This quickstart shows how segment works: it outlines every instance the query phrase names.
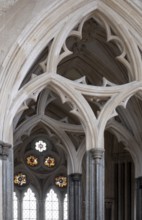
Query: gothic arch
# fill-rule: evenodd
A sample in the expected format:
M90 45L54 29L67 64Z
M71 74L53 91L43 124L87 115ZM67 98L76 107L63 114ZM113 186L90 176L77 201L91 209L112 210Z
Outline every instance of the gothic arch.
M37 54L39 54L39 47L42 49L46 46L49 41L55 37L55 36L51 35L51 33L48 29L47 31L49 31L46 36L46 42L45 39L45 32L41 30L41 36L43 33L43 36L38 39L36 37L36 46L32 52L33 45L32 44L28 47L27 47L29 39L33 39L33 31L31 34L29 31L30 26L31 28L31 24L27 28L24 34L21 35L21 40L24 36L24 40L20 42L20 51L17 45L13 48L10 52L9 56L5 59L4 65L7 69L3 68L3 70L7 78L4 84L5 87L9 89L9 91L11 90L11 86L13 86L12 93L11 92L13 100L14 99L17 92L20 84L24 76L23 72L25 75L27 71L33 62L36 58ZM110 20L112 18L111 16L112 12L106 14L106 10L107 8L104 3L101 2L100 1L98 5L97 2L90 2L84 5L83 4L79 6L81 8L76 7L76 10L73 14L71 10L70 12L70 16L74 16L74 23L73 21L69 27L68 34L71 29L71 25L73 28L77 21L79 20L86 15L97 9L99 14L99 10L107 16L108 16ZM134 41L131 36L131 41L129 43L130 51L137 55L138 58L136 62L134 62L134 56L132 59L134 63L134 72L136 77L134 78L139 78L139 66L141 66L140 59L136 45ZM58 27L57 26L52 29L53 33L57 33L57 28L62 27L64 26L64 22L65 24L70 18L66 17L65 19L60 22L59 21ZM8 105L4 105L3 111L1 115L2 126L4 122L5 121L3 121L7 116L6 112L8 108ZM128 39L130 36L129 32L125 29L119 26L119 29L122 34L123 35ZM35 22L34 30L37 30L40 26L42 29L41 23L46 21L47 18L44 13L42 22L40 19L40 25ZM3 99L5 102L7 96L9 92L4 90L3 91ZM26 57L25 55L23 56L19 54L23 51L23 48L26 52ZM15 85L14 81L17 77L22 79L21 80L17 80L18 84L16 83ZM21 57L19 63L18 61L19 67L17 66L17 57ZM62 42L65 40L66 36L63 37L65 38L61 37ZM3 139L5 139L4 134L0 133L3 137ZM12 74L12 79L11 76L11 72L15 73L16 74ZM121 21L121 18L117 15L120 19ZM87 5L87 9L86 11L86 7ZM18 70L17 67L20 68ZM11 85L9 83L10 81ZM33 26L33 21L32 24Z
M38 17L31 22L17 40L6 57L3 66L1 81L2 85L2 91L0 96L2 109L0 111L0 120L1 124L0 137L5 142L13 143L13 131L12 124L17 112L25 110L28 98L36 101L39 94L47 86L56 93L58 93L63 103L67 102L71 104L72 108L72 113L78 117L82 123L86 136L86 151L90 152L88 163L88 193L87 197L88 207L87 220L94 219L94 206L96 210L101 210L101 218L104 218L103 202L104 196L104 169L103 171L104 163L103 159L104 149L104 131L107 123L110 118L116 115L115 109L119 105L126 106L129 99L135 93L139 92L139 97L141 97L140 91L142 87L141 79L142 75L141 70L142 65L140 52L137 45L139 41L135 38L142 33L139 32L140 25L135 26L137 20L133 19L134 23L130 24L128 20L129 14L126 19L122 14L126 12L119 3L112 3L112 9L109 4L113 1L109 0L105 3L101 1L75 2L58 5L54 13L49 14L49 8L45 9ZM122 43L121 54L118 59L129 68L131 73L129 79L129 83L121 86L107 84L102 86L92 86L81 84L81 82L73 82L62 77L57 74L57 65L61 59L70 54L64 43L67 38L71 33L81 37L81 25L78 31L72 29L86 16L90 16L93 13L100 18L106 28L108 41L113 40L119 44ZM43 50L52 40L52 43L48 59L48 67L43 74L30 80L27 84L20 88L22 82L28 71ZM104 97L108 98L107 102L101 108L99 113L96 117L84 96L86 95L91 100ZM74 152L68 152L70 156L71 172L77 171L80 172L82 158L84 153L85 143L83 142L76 153L80 160L74 167L73 163L74 157ZM141 174L139 156L133 150L129 148L135 161L138 159L136 170L136 178ZM129 134L126 139L123 134L118 133L118 128L115 127L115 133L122 138L123 142L128 142ZM92 196L93 187L96 184L95 190L99 193ZM98 175L94 175L96 179L91 179L91 173L95 174L96 169ZM94 161L100 166L93 167ZM70 143L66 136L65 144ZM124 27L123 23L128 24L128 28ZM65 53L61 54L62 46ZM111 32L112 28L116 34ZM101 160L100 165L97 160ZM60 131L57 135L61 136ZM56 130L53 125L52 129ZM41 122L44 119L40 118ZM90 203L93 205L89 207ZM92 216L90 218L90 212ZM129 59L131 66L129 64ZM132 35L133 30L134 34Z
M14 134L16 144L17 143L19 143L23 134L27 134L29 136L31 131L37 124L41 122L42 123L48 128L49 128L54 132L55 132L58 137L59 138L60 138L63 143L65 147L65 149L64 149L66 153L68 162L68 174L76 172L81 172L80 157L79 159L80 154L77 152L76 152L73 144L67 135L64 131L60 126L62 123L56 121L56 123L45 116L38 116L36 115L29 120L29 119L23 123L20 127L17 128ZM83 148L83 152L85 149L86 148ZM82 152L82 148L81 146L81 150Z
M112 120L109 121L106 127L107 131L108 130L116 136L118 140L118 142L122 142L124 144L125 148L130 154L133 160L135 168L135 175L136 177L140 175L141 173L141 169L140 169L142 161L141 160L141 152L142 154L140 147L130 132L125 128L117 122L112 119Z

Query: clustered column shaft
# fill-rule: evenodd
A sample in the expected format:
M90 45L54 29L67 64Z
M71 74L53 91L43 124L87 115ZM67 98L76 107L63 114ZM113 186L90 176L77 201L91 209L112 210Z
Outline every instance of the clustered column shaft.
M12 146L6 143L0 142L0 157L2 161L2 191L3 191L2 195L2 199L3 207L2 206L3 212L3 216L2 220L11 220L13 215L13 202L12 204L13 198L13 152L11 147Z
M69 220L82 220L81 214L82 212L82 198L81 193L82 195L81 190L82 192L81 187L81 178L82 176L83 175L75 173L77 174L73 174L69 175L69 179L68 194L69 202L68 206L69 210Z
M140 177L136 179L136 220L141 220L142 218L142 177Z
M86 169L86 213L86 220L104 220L104 150L98 149L92 149L91 151L87 152Z

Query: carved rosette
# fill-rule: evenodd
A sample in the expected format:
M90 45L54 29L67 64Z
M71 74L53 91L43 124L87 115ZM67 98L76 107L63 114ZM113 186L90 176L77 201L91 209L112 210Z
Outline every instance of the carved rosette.
M50 157L46 157L48 158L45 158L44 165L50 168L55 166L55 158Z
M68 187L67 186L67 177L63 176L58 176L60 177L56 177L55 180L55 185L59 187L60 188Z
M33 155L32 155L30 156L29 156L26 158L27 162L28 165L33 167L38 165L38 158Z
M14 176L14 184L20 186L22 186L26 184L27 183L27 179L25 174L21 173L18 173L18 174Z

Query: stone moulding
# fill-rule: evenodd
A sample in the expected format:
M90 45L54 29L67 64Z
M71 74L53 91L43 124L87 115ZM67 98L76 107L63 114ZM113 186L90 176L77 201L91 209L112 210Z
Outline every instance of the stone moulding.
M9 154L9 151L11 147L12 146L6 143L2 143L4 142L0 141L0 158L4 159L8 159L7 158Z

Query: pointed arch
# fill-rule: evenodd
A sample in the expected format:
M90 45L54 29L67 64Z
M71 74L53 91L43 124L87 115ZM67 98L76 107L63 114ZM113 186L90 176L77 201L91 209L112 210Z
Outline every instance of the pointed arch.
M30 189L32 188L28 188L23 197L22 208L22 220L26 220L32 218L30 219L37 220L37 202L34 192Z
M59 200L57 195L53 189L50 189L50 190L47 194L45 201L45 220L59 220Z
M8 141L6 137L7 129L3 129L3 126L5 126L5 121L10 114L9 110L9 105L13 99L14 100L17 94L20 85L23 79L27 73L29 69L40 53L45 47L51 39L55 38L55 35L58 36L56 40L56 44L59 43L59 38L62 42L60 47L62 46L68 34L71 30L81 19L97 10L97 13L101 13L105 15L112 22L115 27L119 32L123 38L123 40L130 39L127 46L132 56L134 71L135 78L137 79L141 76L140 71L141 68L140 55L138 52L138 49L134 40L129 31L122 26L124 18L120 16L118 12L112 12L111 10L107 10L109 7L104 4L106 3L102 2L92 1L94 2L86 2L81 4L77 4L68 11L68 6L63 12L64 16L63 16L55 27L52 23L50 31L48 28L46 30L46 24L44 30L41 24L45 22L49 21L49 15L44 13L40 21L35 19L26 29L24 33L19 38L9 53L4 62L2 76L5 75L5 78L2 77L2 84L3 84L1 96L1 104L3 107L2 112L0 112L1 129L0 132L1 140ZM40 31L40 36L36 38L36 44L32 43L31 47L26 51L26 45L27 45L29 40L33 37L38 28L38 34ZM22 50L25 50L27 55L21 56ZM68 32L65 32L65 27L66 22L67 23L66 27L68 28ZM62 30L62 38L60 33L56 30ZM54 53L52 52L50 56L54 58ZM17 62L18 57L22 57L21 58L18 63ZM114 13L118 19L115 19L113 15ZM34 22L34 28L30 29L33 24ZM8 139L12 142L12 137ZM96 145L94 142L91 147ZM12 127L10 133L12 134ZM74 17L74 20L70 19ZM118 24L118 30L116 24ZM20 41L20 47L18 46ZM121 20L121 25L119 24ZM11 93L11 96L8 95ZM117 7L119 8L119 4Z

